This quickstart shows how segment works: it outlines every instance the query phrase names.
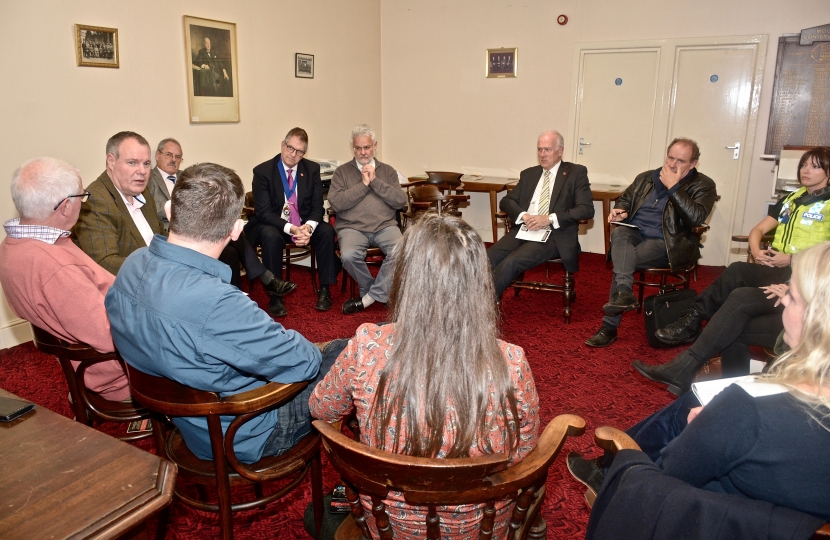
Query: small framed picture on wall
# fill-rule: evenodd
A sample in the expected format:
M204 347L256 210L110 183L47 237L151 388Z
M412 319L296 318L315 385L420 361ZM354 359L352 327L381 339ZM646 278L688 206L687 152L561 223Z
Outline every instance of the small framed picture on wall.
M295 77L300 78L314 78L314 56L309 54L299 53L295 53Z
M78 66L119 68L118 35L118 29L75 24L76 59Z
M487 49L486 66L486 78L515 78L517 71L517 48L500 48L496 49Z

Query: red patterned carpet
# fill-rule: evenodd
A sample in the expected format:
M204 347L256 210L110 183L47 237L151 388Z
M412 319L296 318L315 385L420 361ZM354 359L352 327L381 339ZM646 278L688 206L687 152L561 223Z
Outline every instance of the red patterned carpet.
M516 299L509 289L503 299L502 338L525 348L540 396L542 424L561 413L571 413L584 417L589 427L585 435L568 441L550 471L543 515L547 522L549 539L583 538L589 515L584 503L582 486L570 477L564 464L564 456L572 449L598 455L592 441L594 428L603 424L625 428L671 401L673 396L662 387L636 374L630 366L631 361L639 357L651 363L665 362L677 353L677 349L659 350L650 348L646 342L642 315L631 313L624 316L618 341L608 349L590 349L582 343L600 327L601 305L607 301L611 272L605 268L604 256L584 253L576 280L577 300L570 325L565 325L562 317L561 296L553 293L525 291ZM40 353L30 343L0 351L0 387L68 417L72 417L67 398L68 391L57 361ZM308 271L296 266L291 277L298 282L298 290L285 299L289 315L280 321L285 327L298 330L312 341L319 342L352 335L360 323L387 319L386 307L376 304L360 314L348 317L341 314L339 308L348 295L332 290L335 308L326 313L315 312ZM239 540L274 538L285 539L308 538L302 526L302 514L310 499L310 488L306 482L302 488L264 509L234 514L235 534ZM173 502L167 539L195 539L219 537L218 521L215 515L203 513ZM723 271L723 267L701 267L693 287L700 291ZM331 490L338 478L333 468L324 464L324 489ZM263 308L267 308L267 297L259 285L251 295ZM527 274L529 278L544 278L543 267ZM124 428L105 425L101 429L109 433Z

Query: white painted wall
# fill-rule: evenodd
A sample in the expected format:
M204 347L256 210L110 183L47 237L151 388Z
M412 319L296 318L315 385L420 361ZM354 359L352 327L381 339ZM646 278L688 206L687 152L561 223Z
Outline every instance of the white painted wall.
M299 124L310 133L309 158L349 159L349 132L353 124L367 122L381 133L380 56L380 8L378 0L357 0L346 3L329 0L282 1L146 0L141 2L93 0L0 0L0 50L4 50L5 81L0 92L0 149L0 221L17 216L8 192L12 172L26 159L47 155L69 161L81 170L86 185L104 171L106 139L120 130L133 130L145 136L153 144L170 135L182 142L186 165L202 161L213 161L234 168L249 186L252 167L276 154L287 130ZM232 124L189 124L183 22L184 14L236 23L241 122ZM118 28L120 45L120 70L75 66L74 23ZM4 301L0 301L0 349L28 339L28 325L21 325ZM315 79L294 78L294 53L315 54Z

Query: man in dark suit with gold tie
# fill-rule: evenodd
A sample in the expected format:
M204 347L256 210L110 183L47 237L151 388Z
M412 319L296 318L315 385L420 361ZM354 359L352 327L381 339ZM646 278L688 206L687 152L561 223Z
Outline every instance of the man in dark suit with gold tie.
M519 274L552 258L561 257L564 267L571 272L578 270L578 256L580 249L578 239L578 220L591 219L595 213L586 166L561 161L564 148L564 139L558 132L551 130L540 134L537 143L537 155L540 165L522 170L518 185L501 200L500 209L508 214L509 218L516 226L487 250L493 272L497 298L501 298L502 293ZM544 237L534 240L520 238L525 235Z

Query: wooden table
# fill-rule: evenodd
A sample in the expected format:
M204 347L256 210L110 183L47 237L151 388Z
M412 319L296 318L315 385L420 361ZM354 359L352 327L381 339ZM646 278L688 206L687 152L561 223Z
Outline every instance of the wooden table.
M141 524L150 516L170 503L176 476L176 465L37 405L34 411L10 423L0 423L0 539L24 539L35 538L68 539L146 538L146 529ZM16 398L13 394L0 389L0 396Z
M620 184L605 184L592 182L591 185L593 200L602 202L603 211L602 220L604 230L605 252L607 253L610 249L610 225L607 219L611 209L610 205L611 201L615 201L627 187Z
M496 216L497 209L497 193L505 191L509 186L518 183L518 178L491 177L476 175L463 175L461 181L464 185L463 192L470 193L489 193L490 207L490 215L494 244L498 239L498 224ZM421 183L428 178L425 174L418 176L413 176L407 179L412 183Z

